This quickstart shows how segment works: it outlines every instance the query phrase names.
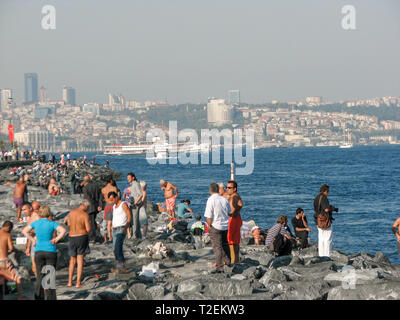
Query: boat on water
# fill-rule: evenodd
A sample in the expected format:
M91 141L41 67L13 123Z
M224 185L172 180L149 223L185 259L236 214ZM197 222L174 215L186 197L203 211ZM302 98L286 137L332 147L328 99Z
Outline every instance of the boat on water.
M352 142L351 143L351 139L350 134L346 134L348 135L345 135L345 138L343 143L339 145L339 149L340 148L344 149L351 148L354 146Z
M105 155L133 155L150 154L152 153L156 155L160 153L168 152L169 154L182 153L206 153L210 151L210 145L205 143L195 144L197 143L186 143L170 144L166 142L158 141L157 142L149 143L130 144L128 145L116 144L108 146L104 146L103 153Z

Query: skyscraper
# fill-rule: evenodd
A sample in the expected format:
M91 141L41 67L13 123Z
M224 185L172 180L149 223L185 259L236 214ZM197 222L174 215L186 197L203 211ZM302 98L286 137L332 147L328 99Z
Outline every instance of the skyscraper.
M13 105L13 101L12 90L10 89L2 89L0 95L0 104L2 112L4 110L5 110Z
M75 93L75 89L71 87L64 86L62 90L63 102L64 100L66 104L69 105L75 106L76 104L75 97L76 99Z
M47 92L45 87L41 86L41 87L39 91L39 102L44 103L47 101Z
M231 105L240 105L240 90L229 90L228 92L229 102L227 102Z
M35 103L38 102L38 77L37 73L26 73L24 74L25 80L25 104Z

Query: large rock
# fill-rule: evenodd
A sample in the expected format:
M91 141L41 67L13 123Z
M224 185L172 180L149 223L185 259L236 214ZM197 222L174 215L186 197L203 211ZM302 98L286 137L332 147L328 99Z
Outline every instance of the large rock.
M151 294L146 290L146 285L142 283L138 283L134 284L130 287L128 292L125 297L126 300L151 300L152 298Z
M344 288L340 286L331 289L328 294L327 299L330 300L400 300L400 282L383 282L378 284L377 283L371 284L357 285L354 289Z
M229 298L235 296L247 296L252 294L253 290L250 281L245 280L246 281L227 280L223 282L209 282L205 290L205 295L212 297L220 297Z
M287 281L287 278L283 272L279 270L273 269L269 270L268 270L259 281L261 283L267 288L268 288L269 284L274 281L279 282L283 282Z
M192 280L187 280L183 281L179 284L177 292L179 294L186 294L195 293L200 291L202 287L202 284L196 281Z
M286 256L282 256L274 258L267 266L269 268L278 268L280 267L289 265L293 257L294 256L288 255Z

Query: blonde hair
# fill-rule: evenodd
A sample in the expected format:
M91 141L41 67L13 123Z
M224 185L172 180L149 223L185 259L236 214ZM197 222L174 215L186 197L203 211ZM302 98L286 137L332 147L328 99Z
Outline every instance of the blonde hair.
M143 188L147 186L147 185L146 181L140 181L140 186Z
M41 206L38 212L38 215L42 218L47 218L51 216L51 212L49 207L45 205L43 206Z

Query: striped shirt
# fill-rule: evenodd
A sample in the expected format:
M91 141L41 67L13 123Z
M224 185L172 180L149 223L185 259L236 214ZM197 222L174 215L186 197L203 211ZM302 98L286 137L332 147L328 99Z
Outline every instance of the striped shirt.
M284 236L287 235L289 235L288 231L279 223L276 223L268 232L265 242L265 245L268 246L273 242L276 236L280 233Z

